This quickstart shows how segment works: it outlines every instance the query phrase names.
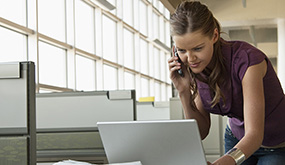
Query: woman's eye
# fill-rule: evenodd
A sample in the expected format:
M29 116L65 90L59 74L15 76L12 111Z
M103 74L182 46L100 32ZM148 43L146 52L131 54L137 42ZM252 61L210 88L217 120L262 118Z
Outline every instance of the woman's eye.
M183 53L186 51L184 50L178 49L178 52Z
M194 48L194 51L199 51L204 47L196 47L198 48Z

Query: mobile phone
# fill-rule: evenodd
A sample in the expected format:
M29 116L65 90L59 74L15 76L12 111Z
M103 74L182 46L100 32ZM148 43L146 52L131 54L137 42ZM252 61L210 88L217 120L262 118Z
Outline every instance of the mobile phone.
M182 62L179 56L176 48L174 50L174 54L177 58L178 56L178 62L181 63L181 67L183 63ZM180 69L177 71L180 76L183 77L184 77L184 73L183 75L182 69Z

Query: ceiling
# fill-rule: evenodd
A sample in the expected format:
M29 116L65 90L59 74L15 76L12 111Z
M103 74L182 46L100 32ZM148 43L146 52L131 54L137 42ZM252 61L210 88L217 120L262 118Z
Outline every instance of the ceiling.
M223 32L227 32L227 35L221 36L227 39L236 40L244 40L256 46L262 50L271 58L276 58L278 53L277 52L277 20L280 18L285 18L285 9L284 11L285 1L283 0L221 0L198 0L207 5L212 12L214 16L218 19L222 27ZM173 13L178 4L185 0L160 0L169 11Z
M220 22L223 27L234 27L253 26L251 25L257 26L261 26L265 27L270 26L276 26L278 18L285 18L285 9L284 11L285 1L283 0L269 0L271 1L265 0L198 0L207 5L214 15ZM185 0L160 0L171 13L173 13L178 4Z

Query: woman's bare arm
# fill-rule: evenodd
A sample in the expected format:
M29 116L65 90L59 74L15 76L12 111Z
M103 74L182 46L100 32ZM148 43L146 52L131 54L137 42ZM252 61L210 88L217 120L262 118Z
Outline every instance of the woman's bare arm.
M246 72L242 81L242 85L244 101L244 118L245 134L243 138L236 144L235 148L239 149L244 153L246 158L250 157L261 145L263 140L264 133L265 111L264 89L263 82L263 77L265 76L267 69L267 65L265 59L262 63L249 67ZM231 157L225 154L224 156L217 160L214 164L225 165L236 164Z
M203 140L208 135L210 127L210 114L203 109L203 108L199 93L198 95L195 99L195 101L198 111L197 110L193 110L190 105L190 97L192 97L190 91L187 92L181 93L179 93L179 94L183 107L186 120L187 119L194 119L196 120L198 124L201 137Z

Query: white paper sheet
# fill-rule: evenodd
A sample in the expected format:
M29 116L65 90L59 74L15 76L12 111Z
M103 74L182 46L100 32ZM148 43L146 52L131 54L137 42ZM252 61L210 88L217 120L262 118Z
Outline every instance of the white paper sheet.
M85 162L70 160L65 160L52 164L55 165L95 165L97 164L93 164ZM139 161L134 161L136 162L131 162L119 163L105 164L106 165L141 165L143 164Z

